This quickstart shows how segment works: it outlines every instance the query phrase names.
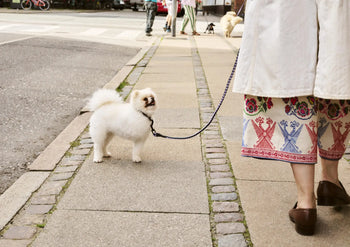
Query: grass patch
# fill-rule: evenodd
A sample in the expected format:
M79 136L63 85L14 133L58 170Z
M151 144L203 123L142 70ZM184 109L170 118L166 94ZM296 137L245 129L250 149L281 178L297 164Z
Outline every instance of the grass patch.
M71 147L73 148L79 146L81 144L80 141L81 140L76 140L72 142L70 142Z
M123 81L118 87L116 90L118 93L122 92L124 87L128 85L128 82L127 81Z
M72 156L73 154L71 152L67 151L65 154L65 157L69 157L68 158Z
M36 224L37 227L40 228L44 228L46 224L44 223L40 224Z

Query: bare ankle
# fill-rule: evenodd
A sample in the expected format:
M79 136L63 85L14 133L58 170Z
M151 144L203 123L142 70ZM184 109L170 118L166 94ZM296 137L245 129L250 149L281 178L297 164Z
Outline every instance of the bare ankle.
M298 201L297 208L306 208L304 209L311 208L316 208L316 198L314 194L311 196L300 196L298 197Z

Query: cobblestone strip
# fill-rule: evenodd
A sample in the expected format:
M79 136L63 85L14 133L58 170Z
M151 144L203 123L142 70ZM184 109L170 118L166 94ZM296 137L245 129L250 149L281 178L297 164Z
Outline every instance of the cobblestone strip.
M239 196L227 151L221 133L220 124L216 116L211 125L201 134L202 150L203 160L206 166L207 184L209 197L210 215L212 238L214 247L243 247L252 246L249 235L248 229L244 220L244 214L240 203ZM195 40L191 37L192 47L192 53L199 105L202 126L205 126L211 118L215 110L212 101L205 75L196 46Z
M0 233L0 247L4 246L8 247L13 246L28 246L35 238L45 226L50 216L55 209L57 204L62 197L79 170L83 163L92 151L93 144L87 128L75 141L71 143L71 147L47 179L37 191L33 193L31 197L23 207L6 227ZM126 99L148 62L154 54L160 43L160 39L158 39L136 66L134 70L127 77L124 84L118 89L121 96Z

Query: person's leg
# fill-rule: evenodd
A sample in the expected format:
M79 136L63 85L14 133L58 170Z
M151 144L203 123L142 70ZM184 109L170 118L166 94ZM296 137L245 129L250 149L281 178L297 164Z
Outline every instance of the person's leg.
M180 32L184 34L186 32L184 32L187 25L189 21L189 17L188 14L189 16L188 10L188 6L186 5L184 6L185 12L182 23L181 30Z
M321 178L322 181L328 181L333 183L341 187L339 182L338 175L338 167L339 161L337 160L329 160L321 158L321 165L322 169Z
M321 159L322 172L321 175L321 180L325 180L331 182L340 186L338 178L338 164L343 155L344 154L350 138L350 113L349 115L350 105L348 100L336 100L318 99L319 109L318 139L318 146Z
M172 17L169 13L167 16L167 24L166 31L169 32L171 31ZM169 9L168 10L169 12Z
M317 190L317 204L321 206L337 206L350 204L350 197L347 193L345 189L339 180L338 175L338 168L339 160L328 160L321 157L322 174L321 172L321 180L319 183Z
M166 21L164 26L163 29L165 32L166 30L168 25L168 21L169 13L166 17Z
M291 221L295 224L295 228L296 232L302 235L312 235L314 234L317 218L316 201L314 191L314 177L315 165L307 164L291 163L297 189L297 202L293 208L289 212L289 216Z
M172 10L173 12L172 7L172 1L167 1L166 3L168 11L167 18L167 28L170 28L171 27L172 17Z
M152 33L152 28L154 21L157 9L157 4L154 2L146 2L145 5L147 19L146 24L146 34L150 34L151 31Z
M194 8L191 6L187 6L188 8L188 15L191 25L192 32L195 33L196 31L196 17Z
M317 189L318 205L325 206L333 206L350 204L350 196L349 196L339 180L338 167L339 161L343 155L349 142L350 134L350 113L349 115L350 105L348 100L336 100L318 99L319 109L318 139L319 152L321 159L321 165L322 169L321 176L321 180Z
M150 27L152 32L152 29L154 21L157 11L157 3L155 2L151 2L150 13Z
M297 208L315 208L316 206L316 200L314 190L314 179L315 165L307 164L302 164L292 163L291 165L293 172L297 189Z
M170 27L171 25L172 17L169 13L167 16L167 27Z
M146 18L146 27L145 31L146 33L150 33L151 32L151 28L153 23L151 25L151 2L145 2Z

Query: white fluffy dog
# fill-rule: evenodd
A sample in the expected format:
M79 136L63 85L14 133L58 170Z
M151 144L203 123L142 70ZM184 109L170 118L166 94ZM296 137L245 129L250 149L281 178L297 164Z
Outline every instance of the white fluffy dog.
M125 103L115 90L101 89L95 92L89 102L88 105L89 110L94 112L91 117L90 122L90 134L94 144L94 156L93 161L98 163L103 161L103 157L110 157L110 153L105 149L114 135L133 141L134 144L132 158L134 162L141 162L140 154L147 138L150 132L150 119L156 109L156 104L157 100L154 92L149 88L133 91L131 95L130 103Z
M243 19L241 17L237 16L235 12L233 11L229 11L221 18L220 23L223 29L225 37L230 37L231 33L236 25L240 23Z

